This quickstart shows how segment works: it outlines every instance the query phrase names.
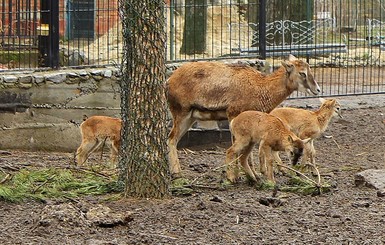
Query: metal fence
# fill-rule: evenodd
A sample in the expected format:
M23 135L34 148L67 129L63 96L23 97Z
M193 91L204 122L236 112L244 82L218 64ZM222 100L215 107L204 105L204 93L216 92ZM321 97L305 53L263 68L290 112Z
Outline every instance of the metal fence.
M52 67L99 66L120 62L122 47L122 38L118 12L118 0L0 0L0 61L2 68L22 69L44 67ZM52 62L52 59L58 59L58 62Z
M358 0L174 0L167 0L165 10L167 41L167 61L171 63L194 60L243 59L262 59L266 61L266 70L279 66L281 59L290 53L307 60L312 67L325 95L340 95L385 93L384 71L385 57L385 0L372 1ZM53 65L51 58L55 60L55 46L58 50L57 59L58 67L101 66L121 63L123 46L118 10L118 0L0 0L0 69L34 69ZM58 12L49 9L55 4ZM57 19L57 26L49 21ZM52 37L57 34L57 41Z

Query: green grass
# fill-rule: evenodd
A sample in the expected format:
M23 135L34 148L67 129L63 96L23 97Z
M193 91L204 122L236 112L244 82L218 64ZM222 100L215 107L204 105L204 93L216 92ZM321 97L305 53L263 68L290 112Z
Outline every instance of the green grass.
M33 170L22 170L14 175L4 183L0 185L0 199L3 200L13 202L19 202L31 199L37 200L41 200L57 198L59 199L66 198L75 198L86 195L101 195L119 191L116 179L111 179L88 172L65 169L49 168L43 168L45 169ZM0 172L0 179L3 180L6 175Z
M112 195L123 191L122 187L117 184L117 177L106 177L91 171L87 171L74 169L46 168L41 169L23 169L7 178L7 174L0 172L0 179L3 183L0 186L0 200L12 202L20 202L30 200L38 200L43 201L49 199L75 199L82 196L93 195L105 195L109 198L117 198ZM279 185L278 190L285 192L292 192L307 195L311 194L314 195L325 192L330 191L330 185L324 184L320 187L315 186L314 184L307 180L294 175L291 175L285 184ZM171 185L172 193L177 196L183 196L190 195L194 192L194 188L188 179L182 178L173 181ZM272 182L264 181L256 186L256 190L272 190L276 187Z
M12 60L18 63L33 62L36 60L37 60L38 52L34 50L33 51L29 50L11 51L6 50L8 51L0 51L0 63L6 64L10 61Z
M275 188L275 184L273 182L266 180L262 182L257 184L256 186L257 190L273 190Z
M267 180L265 180L257 184L256 185L256 189L260 191L268 191L276 189L282 192L288 192L295 193L303 195L320 195L318 194L329 192L331 188L330 184L324 182L326 181L321 181L321 186L317 187L315 184L308 180L300 177L293 173L293 174L288 173L288 179L285 183L281 183L277 186L273 183Z
M191 195L193 192L193 190L190 186L189 188L190 182L188 179L183 178L179 178L174 180L173 180L170 187L172 194L176 196L184 196Z
M328 183L324 183L320 182L323 184L319 187L315 186L314 184L307 180L303 178L301 178L295 175L291 175L289 180L288 183L279 187L279 190L285 192L291 192L299 194L308 195L318 195L322 193L329 192L331 187Z

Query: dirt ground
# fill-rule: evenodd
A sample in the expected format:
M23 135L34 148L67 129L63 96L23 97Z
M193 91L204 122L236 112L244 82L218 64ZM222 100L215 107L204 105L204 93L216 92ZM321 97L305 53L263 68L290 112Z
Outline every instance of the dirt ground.
M122 199L108 202L104 197L86 197L75 201L61 202L49 200L45 203L31 202L16 204L0 201L0 244L372 244L385 244L385 197L379 197L376 190L364 187L356 187L354 183L354 174L366 169L385 169L385 106L382 101L382 106L368 106L364 108L349 108L343 111L344 119L334 119L324 135L333 137L321 137L315 144L317 152L316 160L322 175L333 187L330 192L314 196L277 191L275 202L270 204L262 201L273 196L272 190L261 191L243 181L226 189L206 187L219 186L222 173L218 169L224 162L226 148L214 147L202 150L194 149L190 151L183 150L179 152L184 175L190 179L205 176L195 183L207 186L203 188L195 188L193 194L188 196L177 196L167 200L150 200ZM73 155L69 153L32 153L11 151L12 155L6 157L6 161L16 164L25 163L37 166L66 166L72 159ZM109 207L113 213L121 213L132 212L129 220L120 224L110 225L97 225L85 221L87 210L100 204ZM59 210L50 222L42 222L46 210L61 207L60 205L69 205L75 213L73 217L68 210ZM287 179L277 174L277 182L282 185Z

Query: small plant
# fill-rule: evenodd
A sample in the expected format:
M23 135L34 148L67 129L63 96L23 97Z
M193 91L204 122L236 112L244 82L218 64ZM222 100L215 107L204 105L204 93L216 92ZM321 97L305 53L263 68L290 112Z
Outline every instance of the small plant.
M191 184L189 180L184 178L180 178L173 180L171 186L171 191L173 195L178 196L182 196L191 195L193 191L193 190L190 186Z
M279 189L284 192L291 192L306 195L317 195L330 191L331 186L329 184L325 183L320 186L315 185L314 183L309 181L306 179L300 178L299 176L291 175L289 180L287 184L285 185L281 185Z
M274 189L276 185L273 182L269 181L264 181L256 185L257 190L272 190Z
M281 164L276 164L282 167L289 169L292 173L288 173L290 177L287 185L279 186L281 191L293 192L308 195L308 194L315 195L319 195L322 193L330 191L331 185L326 183L322 180L318 169L316 166L312 166L317 174L317 181L307 176L301 172L295 169L285 165Z

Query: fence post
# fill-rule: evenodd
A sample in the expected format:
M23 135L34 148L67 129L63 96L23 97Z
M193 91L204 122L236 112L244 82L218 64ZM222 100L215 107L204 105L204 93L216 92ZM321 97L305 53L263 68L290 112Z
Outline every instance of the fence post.
M38 38L39 60L39 66L55 68L59 68L59 1L55 0L40 0L41 12L41 21L40 30Z
M306 3L306 20L307 20L309 24L308 29L313 28L312 23L313 25L312 19L313 21L313 4L312 0L307 0ZM308 63L310 62L310 54L307 54L306 57L307 64ZM308 42L313 43L315 38L315 33L311 41ZM316 34L316 31L315 32Z
M259 54L262 59L266 59L266 0L259 0Z
M170 58L169 56L170 61L174 60L175 59L174 55L174 51L175 33L175 25L174 21L175 15L174 16L175 6L175 0L170 0L169 8L170 14L170 21L169 25L170 29L169 36L170 34L170 48L169 46L170 54ZM166 4L166 8L167 10L167 6Z

